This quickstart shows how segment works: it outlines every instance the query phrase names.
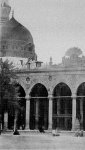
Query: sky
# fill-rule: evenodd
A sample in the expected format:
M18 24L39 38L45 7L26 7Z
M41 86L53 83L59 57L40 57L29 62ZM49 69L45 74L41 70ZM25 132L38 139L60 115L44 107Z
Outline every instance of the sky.
M79 47L84 53L85 55L85 0L9 0L11 6L14 11L14 17L28 29L31 33L33 37L35 46L35 50L37 54L38 58L38 60L40 60L44 62L49 62L50 57L52 57L54 63L60 63L62 59L62 58L65 54L66 51L71 47Z

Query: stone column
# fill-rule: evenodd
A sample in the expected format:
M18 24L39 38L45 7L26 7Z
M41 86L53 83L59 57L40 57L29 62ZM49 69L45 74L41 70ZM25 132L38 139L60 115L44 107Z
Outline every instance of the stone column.
M49 130L52 130L52 95L50 95L48 96L49 100Z
M68 110L67 109L68 107L67 102L67 98L65 101L65 115L67 116L68 114ZM66 131L68 127L67 124L68 118L66 117L65 118L65 127Z
M36 129L38 129L38 125L39 117L39 99L36 99L36 110L35 115L36 125Z
M80 126L82 130L83 128L83 98L81 98L80 101L80 117L81 115Z
M57 115L61 114L60 113L60 99L58 97L57 102Z
M75 126L76 118L76 94L73 94L72 97L72 130L75 130Z
M26 101L26 129L30 130L28 129L30 129L29 125L30 121L30 99L29 97Z
M7 130L8 128L8 112L5 112L4 115L4 130Z
M60 118L59 119L60 111L60 98L58 98L57 101L57 117L58 115L57 120L57 128L59 128L60 124L59 126L59 122Z

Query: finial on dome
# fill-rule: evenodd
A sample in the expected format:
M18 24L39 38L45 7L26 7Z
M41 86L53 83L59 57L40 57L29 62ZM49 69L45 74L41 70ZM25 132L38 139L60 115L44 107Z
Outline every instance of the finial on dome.
M14 17L14 10L12 10L12 17Z

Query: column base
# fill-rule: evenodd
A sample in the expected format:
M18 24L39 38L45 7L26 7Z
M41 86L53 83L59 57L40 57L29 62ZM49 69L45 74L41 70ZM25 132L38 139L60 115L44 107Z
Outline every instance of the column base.
M71 131L73 131L73 132L77 130L74 128L72 128Z
M49 131L52 131L52 128L48 128Z
M2 130L7 131L8 129L8 123L5 123L4 121L4 129Z
M25 130L30 130L30 128L31 127L27 126L26 125Z
M49 124L48 126L48 130L52 130L52 124Z

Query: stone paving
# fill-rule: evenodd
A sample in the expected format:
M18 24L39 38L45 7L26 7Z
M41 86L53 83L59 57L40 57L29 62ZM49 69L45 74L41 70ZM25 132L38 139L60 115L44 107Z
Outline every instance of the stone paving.
M61 135L59 136L52 136L52 134L46 134L48 133L43 134L37 133L38 134L33 133L29 133L27 134L20 134L19 136L15 135L17 136L10 134L5 134L0 135L0 149L2 150L6 149L7 150L19 150L17 149L26 150L24 149L31 150L85 150L85 137L75 137L74 134L68 135L59 134Z

